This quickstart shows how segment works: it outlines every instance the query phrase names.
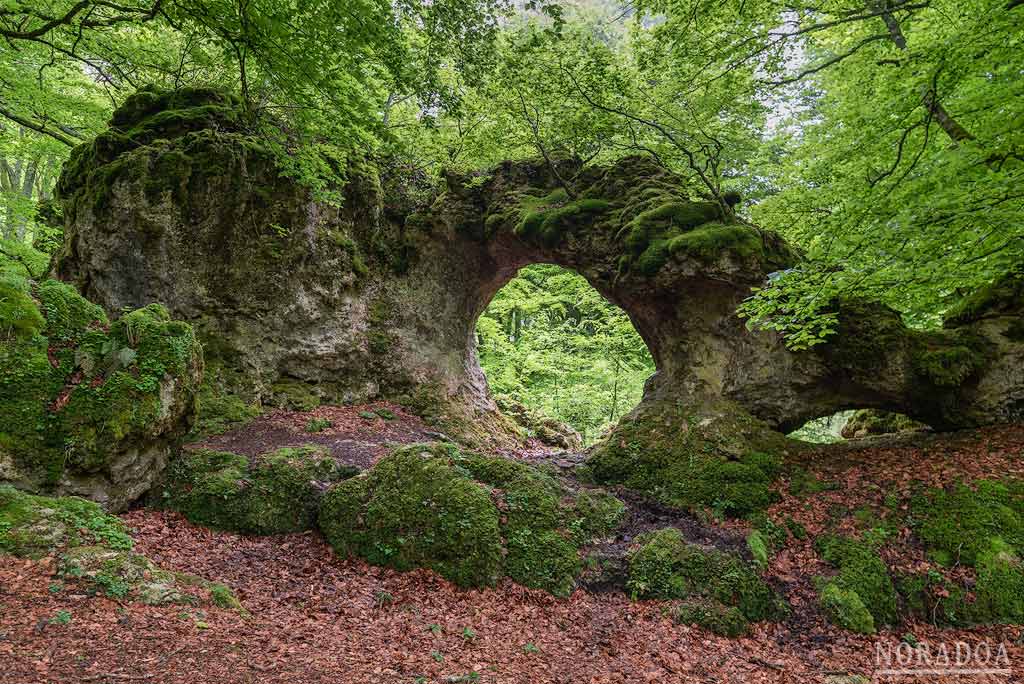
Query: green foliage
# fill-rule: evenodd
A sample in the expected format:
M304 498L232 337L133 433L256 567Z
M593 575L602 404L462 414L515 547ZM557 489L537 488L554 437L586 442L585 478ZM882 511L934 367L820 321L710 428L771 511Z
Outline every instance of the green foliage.
M746 541L747 547L751 554L754 560L759 566L764 567L767 565L770 558L770 553L768 545L763 536L759 531L755 530L748 534Z
M639 401L646 378L655 370L652 358L624 312L603 298L582 276L551 265L535 265L525 268L498 292L477 322L476 331L480 361L492 391L574 427L589 443Z
M815 539L815 548L825 560L838 569L838 574L826 582L821 592L821 602L828 614L843 627L869 634L877 627L896 624L897 599L895 589L887 568L875 547L864 541L851 538L829 535L824 535ZM864 609L871 616L871 621L864 619Z
M627 586L635 598L682 599L696 602L684 607L680 621L692 620L713 629L736 631L738 627L746 628L746 622L780 618L785 612L785 604L759 576L755 570L735 555L687 543L678 529L666 528L638 537L638 546L628 557L629 575Z

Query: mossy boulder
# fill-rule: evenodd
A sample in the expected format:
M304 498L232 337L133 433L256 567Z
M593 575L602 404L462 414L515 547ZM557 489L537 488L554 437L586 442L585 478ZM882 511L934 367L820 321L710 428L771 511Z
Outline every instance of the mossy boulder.
M925 429L927 426L902 414L873 409L862 409L853 413L842 428L841 435L847 439L859 438L876 435L892 434L909 431Z
M214 528L258 535L294 532L310 529L314 526L321 493L330 484L354 475L358 470L348 466L341 466L321 447L281 448L252 459L237 454L204 450L186 452L171 462L162 480L154 487L151 497L154 504L180 512L192 522Z
M959 584L950 582L937 572L924 573L901 578L900 589L909 611L942 624L965 626L975 624L1024 622L1024 565L1021 560L1024 543L1024 484L1019 480L980 480L971 484L958 483L946 489L930 489L912 498L908 520L916 536L926 547L929 557L940 566L957 566L974 570L971 581Z
M202 371L202 351L190 325L171 320L165 308L155 304L127 313L111 323L101 308L85 300L69 285L52 279L38 282L11 275L0 282L0 479L31 491L82 494L117 511L147 491L190 426L194 413L194 402Z
M49 497L33 495L18 490L8 485L0 485L0 552L22 557L41 558L59 549L85 545L99 545L116 550L131 549L132 543L125 527L119 519L108 514L96 503L77 497Z
M153 605L169 603L193 604L207 602L225 608L240 609L240 603L227 586L190 575L161 569L148 558L132 551L132 541L120 519L107 513L97 503L76 497L49 497L32 495L0 484L0 553L36 559L52 555L57 557L54 590L62 590L65 584L74 586L76 590L120 600L134 600Z
M366 473L331 488L325 495L319 517L320 527L335 550L343 556L357 555L372 563L406 570L416 567L428 567L461 586L493 585L500 576L562 596L570 594L582 566L579 547L591 538L608 532L620 519L625 508L612 502L610 495L598 491L572 498L554 478L528 465L507 459L462 451L450 444L406 446L385 457Z
M678 599L685 601L676 617L685 622L695 622L714 631L732 636L745 631L748 623L781 618L787 610L784 601L762 580L756 567L734 554L709 547L688 543L677 528L665 528L641 536L628 558L628 588L635 598Z
M566 449L577 449L582 447L583 442L581 434L570 426L539 411L528 407L508 395L496 395L494 399L501 412L526 431L527 436L534 437L545 444Z
M931 489L912 498L910 509L910 523L916 535L922 540L932 557L943 565L962 564L974 567L980 554L990 549L992 538L998 538L1015 549L1024 549L1024 482L1017 480L979 480L971 486L960 482L947 489Z
M726 406L687 415L670 404L660 411L657 404L641 408L625 418L596 446L586 464L586 472L600 484L619 484L646 493L664 504L687 509L710 509L720 514L739 517L761 510L778 500L779 496L772 486L781 469L781 459L775 454L783 452L789 446L786 440L743 412Z
M827 616L840 626L855 631L868 634L883 626L897 624L897 595L886 565L873 544L863 540L833 535L823 535L815 540L815 547L824 559L839 570L834 577L823 580L820 595L821 604Z

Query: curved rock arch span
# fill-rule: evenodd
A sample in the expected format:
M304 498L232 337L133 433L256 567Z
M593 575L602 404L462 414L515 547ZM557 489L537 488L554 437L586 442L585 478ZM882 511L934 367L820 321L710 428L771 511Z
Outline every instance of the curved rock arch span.
M942 429L1024 418L1024 360L1019 279L994 290L999 297L980 296L945 331L926 334L907 330L893 311L867 302L839 302L840 334L812 352L790 353L775 334L750 332L735 314L736 305L772 272L795 265L799 259L780 237L737 219L722 207L689 194L682 180L646 158L626 158L611 166L565 169L558 175L574 177L572 198L542 163L507 162L485 174L448 175L446 190L415 211L396 181L385 186L370 165L355 166L342 208L316 202L307 190L281 177L269 154L242 132L230 98L207 90L182 97L143 90L114 115L115 127L74 152L59 185L66 223L65 247L55 260L54 273L112 312L157 301L195 325L205 345L209 380L227 390L268 403L295 406L386 397L402 401L466 440L503 434L473 348L473 325L496 291L527 263L546 262L573 269L629 315L654 356L658 371L648 383L643 401L601 448L643 449L647 433L658 432L660 440L696 441L727 454L747 453L810 418L853 406L897 410Z

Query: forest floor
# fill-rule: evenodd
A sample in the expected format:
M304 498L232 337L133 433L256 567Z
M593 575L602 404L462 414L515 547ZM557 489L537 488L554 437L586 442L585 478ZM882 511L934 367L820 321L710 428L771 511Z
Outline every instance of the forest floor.
M813 578L828 571L807 540L794 539L772 559L765 575L791 603L792 613L784 622L756 624L748 636L732 640L671 621L659 601L632 601L620 591L578 591L564 600L505 581L493 589L461 590L429 571L402 573L336 557L317 532L254 538L198 527L174 513L140 509L123 514L139 551L163 566L224 582L233 588L247 611L145 605L51 590L53 558L31 561L0 555L0 682L152 682L166 684L209 682L495 683L702 682L713 683L780 682L851 684L870 682L1024 682L1024 629L993 626L969 630L938 629L926 623L907 623L872 637L850 634L827 623L818 610ZM798 457L813 477L834 485L809 497L793 494L785 478L778 485L783 499L768 511L774 517L790 516L813 536L828 527L856 527L854 511L880 508L886 492L910 487L914 480L942 486L964 478L1024 476L1024 427L1004 427L939 436L923 434L821 447ZM365 467L393 444L433 439L437 434L393 406L394 420L359 417L366 409L322 408L310 415L275 411L239 432L209 440L203 445L257 454L290 443L321 443L343 460ZM880 675L879 650L895 649L907 633L923 643L955 649L955 644L1004 646L1012 673L916 677ZM615 543L628 545L630 536L647 523L678 525L688 536L721 545L738 545L747 529L744 522L713 523L629 500L633 522ZM890 564L908 568L928 565L922 551L908 546ZM550 459L565 466L577 458L536 448L524 455L531 460ZM303 433L310 416L323 413L334 425L321 433ZM66 625L50 621L60 610L72 615Z

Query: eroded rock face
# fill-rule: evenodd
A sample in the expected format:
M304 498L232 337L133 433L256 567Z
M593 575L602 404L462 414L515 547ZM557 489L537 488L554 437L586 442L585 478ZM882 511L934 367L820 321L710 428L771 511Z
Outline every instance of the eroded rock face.
M112 312L158 300L195 325L214 375L232 390L265 403L297 406L385 397L401 401L462 437L509 434L494 408L475 354L474 324L492 297L522 266L544 261L575 269L609 300L625 310L652 351L658 370L648 383L643 402L596 452L639 453L648 437L631 427L653 420L680 445L694 435L720 453L739 457L810 418L849 408L871 407L900 411L940 429L1019 419L1024 415L1020 328L1021 301L977 306L940 333L912 333L884 306L855 302L839 302L840 333L833 342L801 354L790 353L772 333L751 333L734 313L737 304L771 272L791 267L798 259L778 236L737 219L728 210L691 192L682 180L647 159L629 158L608 167L577 168L565 161L560 176L574 178L572 198L542 163L504 163L486 175L452 176L431 206L412 212L396 191L384 191L373 168L355 164L341 209L316 202L307 191L279 175L269 154L242 131L233 101L214 92L191 91L174 95L145 92L131 99L114 117L114 129L76 152L61 181L67 238L55 272Z

